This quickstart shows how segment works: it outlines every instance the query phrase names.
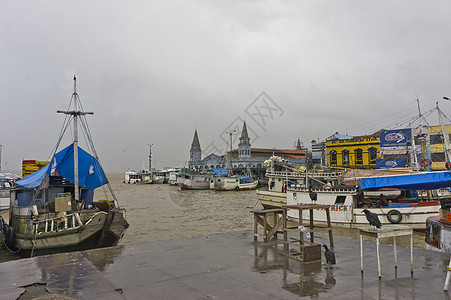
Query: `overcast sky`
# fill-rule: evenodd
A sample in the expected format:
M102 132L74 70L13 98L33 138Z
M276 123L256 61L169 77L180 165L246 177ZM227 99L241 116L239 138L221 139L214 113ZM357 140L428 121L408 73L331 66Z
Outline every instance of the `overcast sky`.
M1 170L20 170L22 159L47 160L54 147L64 118L56 110L67 109L73 89L72 75L77 75L77 90L85 110L94 112L88 121L97 151L107 172L124 172L128 169L139 169L148 166L149 144L152 144L153 167L183 166L189 158L189 150L196 127L203 150L224 152L228 136L225 131L239 127L246 120L253 147L292 149L297 137L309 148L312 140L322 140L336 132L351 135L370 134L382 128L389 129L408 126L405 121L418 114L417 96L423 113L433 109L437 100L445 114L451 113L451 103L440 100L443 96L451 96L451 2L443 1L268 1L247 0L223 1L202 0L196 1L0 1L0 142L3 146Z

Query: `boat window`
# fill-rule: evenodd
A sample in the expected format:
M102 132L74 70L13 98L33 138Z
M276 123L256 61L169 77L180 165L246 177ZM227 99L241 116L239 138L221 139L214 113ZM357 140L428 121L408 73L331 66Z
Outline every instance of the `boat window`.
M337 196L335 202L335 204L344 204L346 199L346 196Z

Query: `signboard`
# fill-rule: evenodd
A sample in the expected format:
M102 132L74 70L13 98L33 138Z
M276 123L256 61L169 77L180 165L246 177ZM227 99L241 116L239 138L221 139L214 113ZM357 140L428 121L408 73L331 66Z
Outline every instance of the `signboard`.
M405 167L406 165L406 159L376 159L376 169L381 169L398 168Z
M399 129L395 130L391 130L381 131L380 134L380 147L406 147L408 143L409 144L410 144L411 138L411 129Z

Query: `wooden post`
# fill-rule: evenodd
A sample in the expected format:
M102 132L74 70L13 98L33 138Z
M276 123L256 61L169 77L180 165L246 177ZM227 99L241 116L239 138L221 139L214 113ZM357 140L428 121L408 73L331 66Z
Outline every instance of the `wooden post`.
M413 277L413 230L412 230L410 238L410 242L411 250L410 248L411 252L410 250L411 254L411 274Z
M395 268L396 270L397 268L397 257L396 242L396 237L394 236L393 238L394 252Z
M360 234L360 246L361 262L361 273L363 273L363 236L364 235Z
M376 240L377 250L377 254L378 270L379 278L381 278L381 273L380 256L380 241L378 237Z
M314 227L313 214L313 209L311 209L309 210L310 216L310 229L311 229L315 228ZM310 233L310 242L314 243L314 232L311 230Z
M265 213L263 217L264 217L263 232L264 237L264 241L267 242L268 238L267 237L268 230L267 232L267 214Z
M329 207L327 209L326 207L326 212L327 222L329 237L330 247L332 252L334 251L334 247L333 236L331 222Z
M254 241L258 240L257 239L258 231L257 221L257 217L258 217L256 213L254 213Z
M287 208L285 207L283 207L283 225L284 231L283 229L284 241L285 241L284 246L286 252L288 253L289 247L287 243L288 239L287 224Z

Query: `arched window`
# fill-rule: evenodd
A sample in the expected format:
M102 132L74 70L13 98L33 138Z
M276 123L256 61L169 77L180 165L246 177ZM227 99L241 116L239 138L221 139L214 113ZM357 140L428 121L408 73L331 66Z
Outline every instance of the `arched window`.
M354 151L355 157L355 164L358 165L363 165L363 150L359 148Z
M372 147L368 149L368 153L369 163L371 165L375 165L376 163L377 153L377 149L374 147Z
M344 165L348 166L349 164L349 150L343 150L342 153L342 165Z
M337 165L337 151L333 150L330 153L330 164L333 165Z

